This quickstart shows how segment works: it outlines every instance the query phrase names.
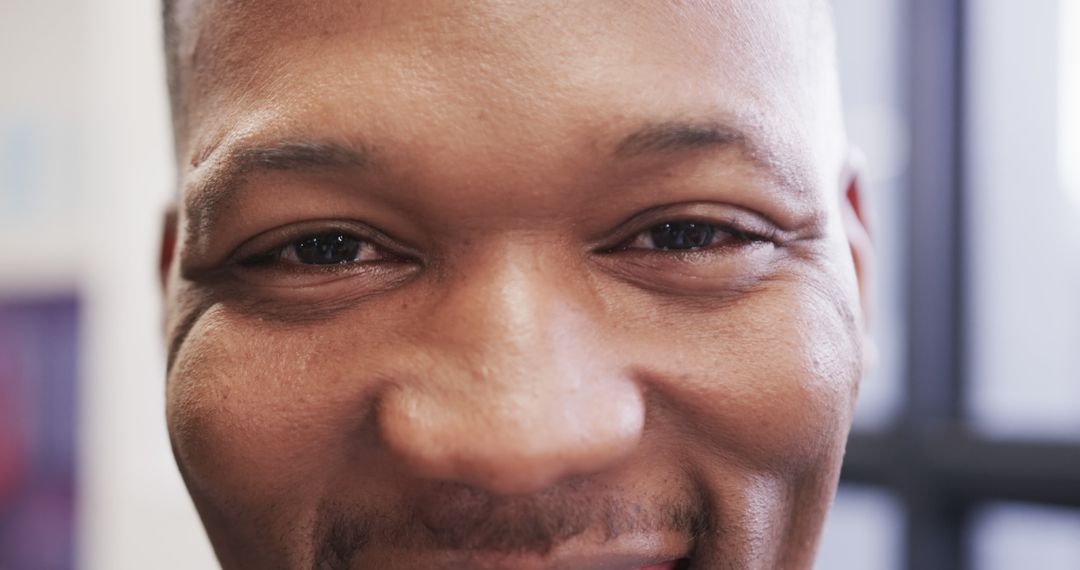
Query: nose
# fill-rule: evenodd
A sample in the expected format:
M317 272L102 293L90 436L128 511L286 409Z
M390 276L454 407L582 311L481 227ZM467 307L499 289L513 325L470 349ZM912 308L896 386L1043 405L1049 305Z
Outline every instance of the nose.
M422 319L423 341L412 347L411 372L400 375L382 396L377 407L380 436L385 446L414 474L423 478L467 484L502 496L535 493L569 477L603 471L631 453L642 436L645 416L643 396L631 377L623 373L603 342L603 335L589 309L588 294L553 279L551 274L512 263L499 263L485 271L476 271L456 286L447 288L438 305Z

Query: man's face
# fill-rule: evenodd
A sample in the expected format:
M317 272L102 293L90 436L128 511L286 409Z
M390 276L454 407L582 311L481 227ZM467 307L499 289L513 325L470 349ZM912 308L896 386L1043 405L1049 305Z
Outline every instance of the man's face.
M226 568L810 568L817 536L833 494L861 369L862 321L855 265L864 248L843 166L845 153L824 11L814 2L479 1L209 0L180 3L178 150L182 199L164 254L169 353L168 419L175 455L219 557Z

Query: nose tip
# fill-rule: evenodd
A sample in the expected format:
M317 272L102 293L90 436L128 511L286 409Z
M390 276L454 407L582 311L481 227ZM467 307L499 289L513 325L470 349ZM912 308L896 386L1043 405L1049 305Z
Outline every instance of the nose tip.
M506 390L473 390L454 393L398 389L384 395L379 407L379 427L384 444L418 477L466 484L500 495L520 495L538 492L570 477L602 471L629 454L640 440L645 421L644 402L639 392L628 380L610 380L578 383L569 390L564 382L553 391L537 390L513 393Z

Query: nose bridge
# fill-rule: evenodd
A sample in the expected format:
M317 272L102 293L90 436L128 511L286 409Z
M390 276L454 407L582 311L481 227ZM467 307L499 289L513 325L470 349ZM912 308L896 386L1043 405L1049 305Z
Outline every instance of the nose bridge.
M388 448L422 477L457 481L503 494L531 493L568 476L601 470L631 450L639 439L644 422L643 400L632 380L620 374L615 363L601 355L593 320L581 304L588 300L534 256L502 256L474 266L456 285L451 285L426 321L423 352L430 357L425 365L399 381L380 403L380 430Z
M544 342L550 331L544 308L569 301L570 291L557 289L555 274L543 272L543 263L527 251L504 250L486 255L457 272L460 276L447 286L445 293L433 315L436 333L445 337L447 332L459 341L466 353L489 346L500 350L526 353L536 342Z

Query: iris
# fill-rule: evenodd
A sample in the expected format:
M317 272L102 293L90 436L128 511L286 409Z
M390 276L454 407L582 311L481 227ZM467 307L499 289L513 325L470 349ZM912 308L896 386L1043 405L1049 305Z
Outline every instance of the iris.
M349 263L355 261L362 244L360 240L344 234L332 233L309 236L293 242L292 247L298 261L303 264L318 265L328 265Z
M716 225L694 222L672 222L658 225L650 230L650 236L654 247L663 250L683 250L703 248L712 245L716 232Z

